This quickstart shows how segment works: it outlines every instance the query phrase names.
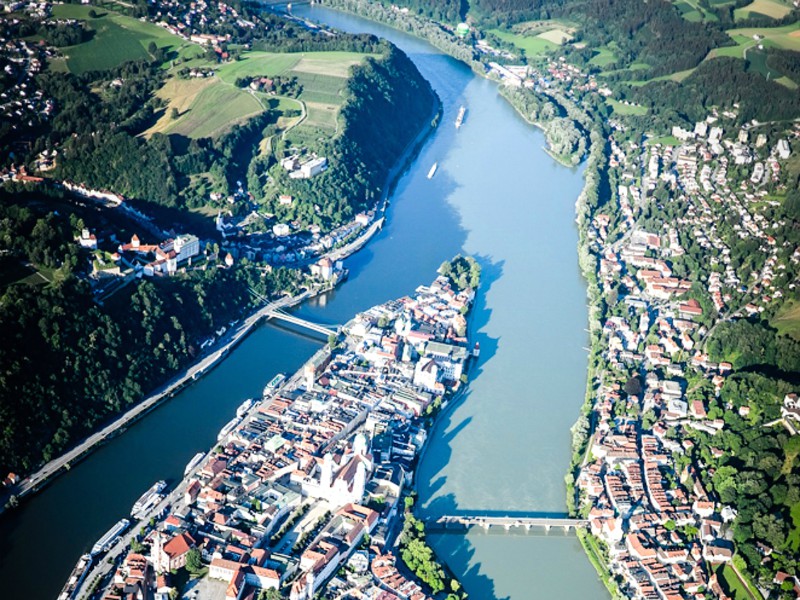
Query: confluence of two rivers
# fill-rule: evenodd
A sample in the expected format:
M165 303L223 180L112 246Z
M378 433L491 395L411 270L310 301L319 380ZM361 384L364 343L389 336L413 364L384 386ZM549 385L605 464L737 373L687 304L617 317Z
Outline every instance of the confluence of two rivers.
M361 18L318 7L301 6L292 12L348 32L369 32L387 38L407 52L443 102L443 120L394 191L385 228L360 252L347 261L351 277L339 290L300 308L296 314L323 323L344 323L360 310L409 293L432 279L441 262L460 252L477 256L483 268L483 282L471 321L471 334L482 348L466 397L439 420L416 476L424 514L450 514L466 511L565 512L564 476L570 459L570 427L578 416L586 382L586 293L577 265L574 205L583 183L580 171L560 167L543 150L543 134L526 124L490 83L423 41ZM319 342L270 324L259 327L218 367L46 487L0 521L0 575L6 600L54 599L78 557L117 520L128 514L135 499L158 478L176 482L194 453L214 446L217 432L244 399L257 396L275 372L293 373L319 346ZM575 537L555 531L516 535L473 533L430 536L432 544L476 600L579 599L608 597ZM468 107L464 126L457 132L453 124L460 104ZM433 162L440 163L434 179L425 178Z

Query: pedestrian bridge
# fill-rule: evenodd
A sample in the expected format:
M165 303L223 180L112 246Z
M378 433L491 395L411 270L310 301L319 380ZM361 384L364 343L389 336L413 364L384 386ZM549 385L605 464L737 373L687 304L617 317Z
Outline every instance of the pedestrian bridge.
M270 302L270 300L259 293L250 286L249 291L252 296L266 304L260 311L259 316L268 320L273 319L280 320L315 332L325 336L334 335L338 335L339 331L339 326L325 326L296 316L286 312L281 308L288 304L293 305L299 303L303 298L309 296L307 291L302 294L293 298L284 298L280 300Z
M283 321L321 334L326 336L338 334L338 328L334 328L303 319L288 313L280 309L265 310L264 315L266 319L274 319Z
M588 520L570 518L565 515L549 515L533 514L506 516L484 515L476 514L474 515L446 515L425 520L426 528L431 531L442 532L453 532L464 531L474 527L480 527L488 531L492 529L501 529L508 531L515 529L529 531L534 528L543 529L548 532L553 528L560 528L567 532L571 530L588 526Z

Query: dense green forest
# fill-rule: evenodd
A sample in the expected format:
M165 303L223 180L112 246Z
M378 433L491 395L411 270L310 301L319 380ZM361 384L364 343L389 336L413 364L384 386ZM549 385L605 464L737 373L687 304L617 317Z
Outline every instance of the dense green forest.
M418 15L448 24L453 25L464 20L469 6L467 0L438 0L435 2L421 2L418 0L400 0L391 4L414 11Z
M327 227L338 225L350 220L359 212L370 209L382 194L390 170L400 159L405 149L421 129L428 126L436 100L434 93L407 56L393 46L387 46L385 57L368 59L362 64L354 67L345 92L347 99L340 112L340 134L334 138L320 143L316 153L327 156L330 166L326 172L310 179L291 179L279 165L273 165L270 175L279 182L279 186L299 199L290 207L279 206L274 197L264 197L261 181L270 163L261 163L261 169L250 173L250 191L258 198L266 200L268 208L282 219L299 219ZM293 144L289 138L282 143L284 147ZM289 148L280 148L278 152L289 152Z
M717 494L722 502L736 507L738 515L734 523L734 536L738 552L746 562L749 571L768 578L778 569L795 574L800 572L800 460L800 438L791 436L779 421L784 395L795 392L800 366L800 342L778 334L763 323L741 320L721 323L714 332L707 346L711 359L730 361L738 372L727 379L717 399L710 399L709 417L724 419L725 429L715 435L697 431L694 435L700 462L708 467L703 472L704 483ZM764 559L764 551L760 544L773 549L768 561Z
M772 367L788 373L800 373L800 342L786 335L780 335L764 323L756 323L743 319L722 322L717 327L707 345L709 356L713 361L729 361L735 370L754 367Z
M659 115L663 124L681 122L693 123L704 118L712 106L731 107L734 103L739 105L739 122L743 123L755 119L762 121L790 120L800 114L800 94L774 81L769 81L761 74L748 71L746 61L730 57L721 57L702 63L684 82L664 81L652 82L631 92L630 97L633 101L648 107L652 113ZM652 122L652 116L641 120ZM770 102L764 102L765 97L769 98Z
M53 282L36 286L26 282L4 282L0 290L0 387L0 471L27 472L41 462L57 455L110 416L141 400L143 395L187 365L199 352L198 342L232 320L240 319L251 307L250 286L266 297L280 290L294 291L300 282L300 274L282 269L266 274L253 266L241 265L233 269L211 268L168 279L144 280L121 290L103 306L95 304L89 284L77 275L85 262L72 239L76 232L67 218L19 205L5 198L0 206L0 250L5 274L12 271L10 260L50 274Z

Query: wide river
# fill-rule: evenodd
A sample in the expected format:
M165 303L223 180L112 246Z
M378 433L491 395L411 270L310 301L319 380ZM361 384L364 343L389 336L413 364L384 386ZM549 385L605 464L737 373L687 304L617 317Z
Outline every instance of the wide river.
M581 172L560 167L543 150L543 135L525 123L499 95L496 86L424 42L369 21L318 7L295 7L296 13L350 32L371 32L389 39L408 53L444 103L444 120L395 189L385 229L347 263L352 275L339 291L299 309L300 315L326 323L343 323L369 306L410 293L417 285L431 281L441 262L460 252L477 256L485 274L471 324L482 353L465 398L440 419L418 471L418 486L425 514L449 514L465 511L565 512L564 477L570 458L570 427L577 417L586 385L586 294L577 266L574 204L582 185ZM0 520L0 579L5 600L54 599L78 557L110 526L128 513L134 500L157 479L178 480L192 455L215 444L217 432L244 399L255 396L275 373L296 371L320 344L315 340L266 324L258 329L215 370L118 437ZM434 545L474 599L591 599L608 597L574 536L555 532L522 534L449 534L431 537ZM457 132L452 123L461 104L468 108L464 126ZM434 161L440 165L434 179L425 178Z

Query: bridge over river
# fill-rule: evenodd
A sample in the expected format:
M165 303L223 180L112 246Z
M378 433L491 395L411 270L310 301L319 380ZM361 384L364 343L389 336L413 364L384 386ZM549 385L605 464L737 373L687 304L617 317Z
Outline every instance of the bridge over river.
M571 530L588 526L588 520L570 518L565 515L544 515L540 514L510 515L505 516L473 514L474 515L445 515L424 520L426 527L429 531L442 532L462 532L473 527L480 527L488 531L492 529L501 529L508 531L515 529L529 531L534 528L543 529L548 532L553 528L560 528L567 532Z
M324 325L307 320L286 312L283 307L274 302L270 303L269 299L263 296L251 287L249 290L251 295L267 304L261 311L260 315L268 320L272 319L279 320L298 326L325 336L334 335L338 335L340 327L333 325Z

